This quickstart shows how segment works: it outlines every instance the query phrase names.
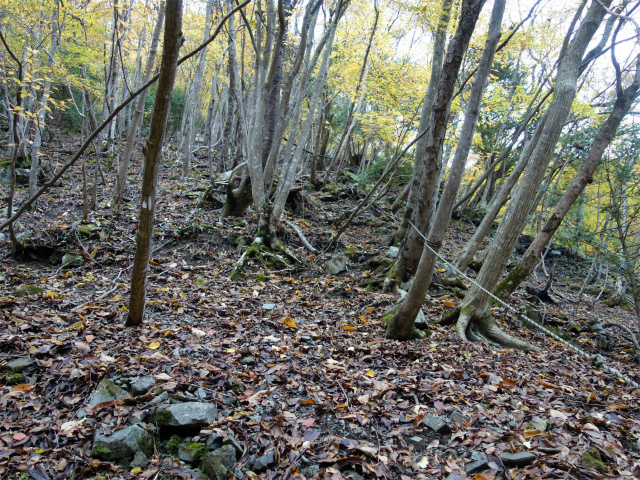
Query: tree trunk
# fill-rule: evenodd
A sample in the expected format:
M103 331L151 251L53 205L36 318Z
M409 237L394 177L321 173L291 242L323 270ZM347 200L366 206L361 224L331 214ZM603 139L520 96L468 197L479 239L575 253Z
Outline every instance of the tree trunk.
M130 159L140 123L144 115L144 108L148 90L145 90L138 99L132 120L128 130L127 140L122 157L119 164L113 195L113 199L114 209L117 211L123 199ZM157 48L164 18L164 1L158 7L158 14L143 78L141 84L146 84L151 76L157 52Z
M398 308L388 327L388 332L413 332L415 319L421 307L430 284L436 260L436 254L440 249L446 234L453 206L471 144L478 116L484 88L500 37L500 31L506 0L495 0L488 33L482 57L477 69L474 83L472 87L458 144L443 193L438 205L416 272L416 277L403 301Z
M183 39L182 30L182 0L166 0L166 21L160 74L151 123L149 136L144 149L144 166L141 204L135 254L133 265L131 281L131 290L128 315L125 326L136 326L142 323L145 309L146 287L146 280L151 247L156 203L157 180L160 154L163 146L165 130L175 79L180 48Z
M436 254L440 249L446 235L453 207L471 145L486 81L488 77L500 36L500 31L506 0L495 0L488 33L482 57L479 63L469 98L466 112L458 143L443 193L438 205L416 272L415 279L403 301L398 308L388 327L388 332L413 332L415 319L419 312L431 282L436 260Z
M488 250L483 266L476 279L476 284L472 285L462 303L456 327L456 331L463 340L474 340L483 338L506 347L528 350L537 350L534 346L508 335L499 328L489 311L491 298L485 291L492 291L502 273L524 224L553 152L565 121L574 100L577 88L577 80L581 72L582 59L589 42L598 28L606 12L606 7L612 0L603 0L591 4L585 18L559 62L553 99L547 111L548 116L538 142L533 151L527 168L520 182L509 207Z
M422 211L418 214L418 197L422 195L421 180L427 164L427 146L428 138L426 134L416 144L414 164L407 201L407 207L404 214L404 218L398 231L394 235L395 239L402 240L398 256L393 267L388 276L389 284L387 288L396 283L408 280L412 274L420 255L421 250L420 235L408 227L410 221L416 225L421 232L426 233L426 225L431 212ZM420 132L424 131L430 127L434 103L441 79L442 64L444 55L447 30L450 18L452 0L443 0L442 7L435 36L429 83L423 104L419 127Z
M577 172L574 178L557 205L554 211L527 250L523 255L516 266L496 288L495 294L503 299L508 298L523 280L528 276L538 260L542 252L558 229L564 218L575 201L582 193L586 185L592 182L594 173L606 149L613 139L616 131L638 95L640 87L640 62L636 60L636 73L633 83L622 90L620 74L618 72L617 85L618 95L613 110L594 138L586 160Z

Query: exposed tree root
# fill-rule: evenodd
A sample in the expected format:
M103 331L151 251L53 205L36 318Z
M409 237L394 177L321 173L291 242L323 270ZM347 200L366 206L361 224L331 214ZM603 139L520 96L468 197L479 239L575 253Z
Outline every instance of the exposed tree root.
M615 322L607 322L602 325L603 328L612 327L617 327L625 331L630 337L634 345L637 357L640 358L640 344L638 341L637 337L633 331L628 327L619 323Z
M249 248L245 251L237 262L229 277L233 280L241 279L243 275L242 272L250 258L255 257L267 257L271 259L277 264L283 266L277 270L293 268L292 264L304 264L304 262L297 257L285 246L278 240L274 238L271 242L271 251L267 251L267 247L266 243L262 237L258 236L254 240ZM286 257L290 260L288 261L283 257ZM278 253L284 254L279 255Z
M535 346L511 336L499 328L492 316L487 312L478 316L474 314L467 308L461 310L455 327L457 333L463 341L477 341L483 339L505 348L513 348L525 351L539 351L540 349Z

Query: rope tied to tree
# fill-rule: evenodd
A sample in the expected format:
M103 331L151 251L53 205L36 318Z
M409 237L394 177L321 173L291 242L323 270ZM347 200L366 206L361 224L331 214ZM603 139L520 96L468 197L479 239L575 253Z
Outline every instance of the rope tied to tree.
M438 258L462 277L470 282L492 298L494 300L508 309L527 324L542 331L549 337L562 344L574 352L590 361L594 366L598 367L622 380L640 390L640 384L631 379L616 369L605 364L603 356L598 354L592 355L582 350L578 347L563 339L559 336L531 319L508 304L480 285L448 261L432 248L433 242L428 241L427 239L411 221L409 223L423 239L426 246Z

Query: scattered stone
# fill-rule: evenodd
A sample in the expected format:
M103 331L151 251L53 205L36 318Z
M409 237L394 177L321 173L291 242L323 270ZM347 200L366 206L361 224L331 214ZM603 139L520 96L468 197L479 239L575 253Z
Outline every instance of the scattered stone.
M13 372L19 373L30 367L34 365L33 360L28 356L24 357L20 357L10 361L5 365L9 370Z
M562 339L566 341L570 341L571 340L571 336L557 327L552 325L547 325L547 329Z
M145 420L149 415L149 410L145 409L135 413L129 417L128 422L130 425L134 425L139 424L145 421Z
M274 310L276 306L276 304L271 303L267 303L262 305L262 310L268 311L273 310Z
M300 473L305 477L307 478L311 478L320 470L319 466L315 465L311 465L311 466L300 469Z
M205 425L209 425L216 421L218 417L217 407L213 404L200 402L191 402L187 403L180 403L171 405L165 409L158 409L156 413L156 420L159 426L165 427L194 428L199 428Z
M509 452L505 452L500 455L500 459L504 465L504 466L509 468L514 467L523 467L531 464L537 460L537 456L532 453L524 451L520 451L513 453Z
M463 426L465 421L470 421L471 417L468 416L460 413L460 412L455 411L451 413L449 417L451 421L454 421Z
M16 184L21 185L28 185L29 181L29 170L25 169L15 168L16 180ZM7 166L2 169L2 180L1 178L2 183L7 185L11 184L11 167Z
M73 254L71 253L67 253L63 256L62 261L62 267L76 266L80 266L84 264L84 260L82 256Z
M195 284L200 287L207 287L210 285L210 281L208 278L204 277L200 276L202 277L198 277L195 281Z
M42 293L46 290L41 287L29 284L25 284L20 286L16 291L15 296L17 297L21 297L35 295Z
M526 317L527 317L538 324L542 324L542 315L538 309L534 308L530 306L526 309L525 313Z
M98 385L96 390L89 401L89 406L94 407L99 404L104 402L116 400L120 400L124 398L129 398L130 394L124 389L116 384L111 379L103 378Z
M414 324L415 328L420 329L422 330L427 328L428 327L428 323L426 318L421 308L418 312L417 316L416 316Z
M109 436L104 436L97 432L96 433L91 453L92 456L106 460L132 459L137 452L141 452L146 456L150 456L153 451L153 445L152 436L139 426L135 425L118 431Z
M199 463L202 459L209 451L207 447L204 443L194 442L184 442L179 446L178 451L178 458L183 461L190 463Z
M146 467L148 463L146 455L141 451L139 451L135 453L135 454L132 461L131 461L129 465L133 468L137 467L142 468Z
M610 470L608 466L603 463L600 453L597 449L593 448L581 456L581 465L585 468L601 473L608 473Z
M342 254L337 254L332 257L326 264L326 270L329 275L336 275L346 270L348 259L346 255Z
M390 246L386 254L387 257L396 259L399 253L399 249L398 247Z
M267 470L268 467L275 463L275 448L269 448L263 455L257 456L250 465L249 469L256 473L261 473Z
M208 453L202 458L201 467L202 471L208 476L210 480L223 480L227 478L227 473L233 466L236 461L236 452L234 448L228 444L218 449Z
M446 476L446 480L464 480L469 477L466 476L468 475L463 475L455 473L451 473L447 478Z
M439 434L444 435L448 434L452 431L450 427L441 417L434 415L427 415L423 420L422 424Z
M582 333L582 329L578 324L574 322L570 322L567 327L569 331L575 333L575 334L579 334Z
M142 395L146 393L155 385L156 381L154 377L150 375L146 375L148 376L143 376L139 378L131 384L132 393L136 396Z
M203 387L199 387L196 392L196 396L201 399L203 399L203 400L207 398L207 394Z
M599 335L596 339L596 345L599 349L604 350L608 350L609 348L609 343L607 337L604 335Z
M489 468L489 462L488 458L486 454L482 452L472 452L471 457L472 461L466 464L464 468L467 475L473 475L488 469Z
M159 395L153 398L149 403L151 405L155 405L159 403L163 402L169 399L169 396L167 391L163 392Z
M223 438L218 434L214 432L212 432L207 438L205 443L209 450L215 450L221 447L222 446Z
M83 238L88 239L100 239L100 234L101 228L94 224L89 224L85 225L81 225L77 227L79 233Z
M345 250L343 253L346 255L354 255L359 253L359 250L354 246L352 245L345 249Z
M598 334L603 335L607 334L606 333L604 327L599 323L597 322L591 325L591 331Z
M245 356L247 357L243 357L239 362L240 364L247 365L251 365L255 364L255 360L254 357L250 356Z
M414 436L412 437L410 437L409 440L415 443L420 443L424 440L423 439L422 437Z
M529 425L535 429L539 430L543 432L547 430L548 425L547 421L543 418L538 416L534 416L529 422Z
M495 374L491 374L487 380L487 384L494 385L500 384L503 380L501 377Z
M224 439L222 443L224 444L222 445L231 445L235 449L237 454L241 456L244 452L244 448L242 446L235 437L231 435L227 435Z

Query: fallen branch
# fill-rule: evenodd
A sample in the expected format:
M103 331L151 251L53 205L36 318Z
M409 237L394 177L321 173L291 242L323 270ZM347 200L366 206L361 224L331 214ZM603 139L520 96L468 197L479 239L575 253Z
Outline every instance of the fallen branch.
M303 244L311 253L316 254L318 253L317 249L314 248L308 241L305 237L302 231L293 223L287 220L284 220L285 224L292 228L296 233L302 242Z
M602 325L603 328L612 327L617 327L623 330L628 333L635 347L636 353L640 356L640 345L636 336L634 332L628 327L619 323L615 322L608 322Z

